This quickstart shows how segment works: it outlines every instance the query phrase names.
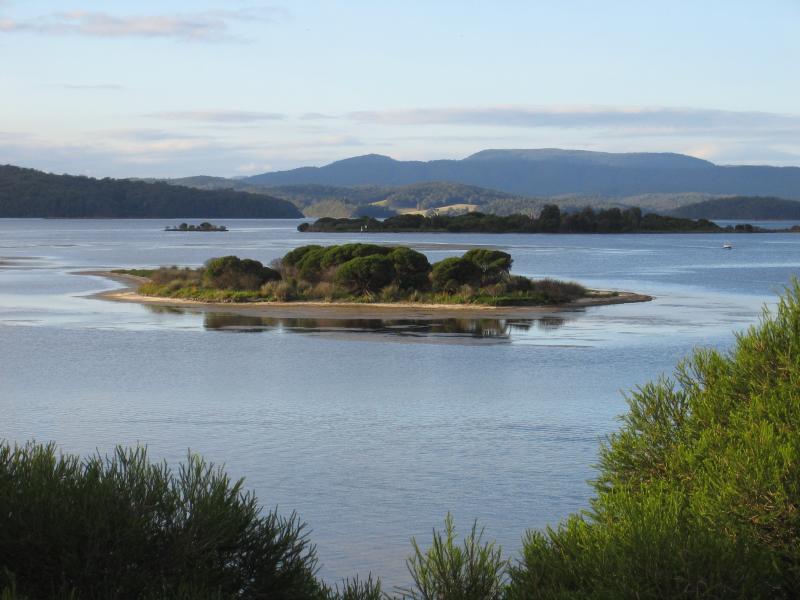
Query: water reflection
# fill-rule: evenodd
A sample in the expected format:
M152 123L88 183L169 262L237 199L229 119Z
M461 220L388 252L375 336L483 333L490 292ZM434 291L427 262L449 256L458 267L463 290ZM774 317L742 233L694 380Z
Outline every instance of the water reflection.
M356 334L379 335L391 338L455 340L462 339L503 342L511 339L514 334L525 334L534 331L551 332L560 328L568 321L564 318L554 315L545 315L536 318L516 319L466 319L448 318L431 320L415 319L378 319L374 318L354 319L273 317L229 313L207 312L198 313L183 308L147 305L148 309L159 314L202 314L204 328L209 330L244 333L279 331L293 333L338 335L344 337Z
M418 338L423 337L473 338L500 341L509 339L513 333L529 331L532 327L538 327L544 330L552 330L563 325L564 320L557 317L549 317L545 319L459 319L421 320L347 319L296 318L276 318L215 313L208 313L203 316L206 329L243 332L258 332L278 329L289 332L350 334L355 333L375 333L389 336Z

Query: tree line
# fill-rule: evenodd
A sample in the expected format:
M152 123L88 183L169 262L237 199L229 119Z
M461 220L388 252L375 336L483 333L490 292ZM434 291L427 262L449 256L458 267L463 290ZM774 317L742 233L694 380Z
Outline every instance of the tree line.
M664 232L718 232L726 230L705 219L696 220L660 215L652 213L643 214L639 207L625 209L615 208L596 210L590 207L574 212L562 212L557 205L545 205L537 216L521 214L504 216L474 212L454 216L440 215L402 214L381 221L373 218L344 219L322 218L312 224L304 223L297 227L300 232L421 232L483 233L641 233Z
M100 179L78 176L47 174L39 171L6 165L0 167L0 217L31 218L280 218L302 218L302 213L288 201L268 196L228 190L202 190L159 183L110 178Z

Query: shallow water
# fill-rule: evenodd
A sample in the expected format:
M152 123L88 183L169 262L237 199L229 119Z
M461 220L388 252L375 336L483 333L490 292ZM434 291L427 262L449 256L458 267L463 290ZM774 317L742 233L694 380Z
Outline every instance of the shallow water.
M153 456L178 461L190 447L246 479L266 506L295 511L310 525L327 580L369 571L384 576L390 586L406 580L403 561L412 535L427 537L449 509L464 530L475 517L513 555L525 529L550 524L587 505L599 439L614 429L626 405L621 392L665 373L696 345L729 348L734 332L756 322L760 310L800 269L799 234L708 235L617 235L298 234L295 221L226 221L228 233L163 233L163 221L0 220L0 436L14 441L55 439L65 451L108 451L115 444L147 443ZM102 278L73 274L80 270L169 264L198 265L214 255L237 254L268 262L300 244L363 241L410 244L437 260L478 244L511 251L516 274L574 279L593 287L654 294L655 302L546 313L534 319L472 320L279 319L148 307L93 299L91 294L118 286ZM733 241L734 250L722 250L722 241Z

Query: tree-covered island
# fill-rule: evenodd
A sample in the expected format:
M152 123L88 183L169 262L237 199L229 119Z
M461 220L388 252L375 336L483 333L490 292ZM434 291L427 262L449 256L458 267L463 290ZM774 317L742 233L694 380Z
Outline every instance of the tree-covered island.
M228 231L227 227L222 225L217 225L207 222L203 222L198 225L192 224L188 224L184 222L177 226L173 227L165 227L165 231L172 232L224 232Z
M690 232L711 233L760 231L752 226L721 227L705 218L696 220L649 213L645 214L637 207L624 209L616 208L598 210L588 207L576 212L563 213L557 205L545 205L537 216L530 214L516 214L504 216L474 212L454 216L440 215L402 214L382 220L366 217L348 219L323 217L313 223L304 223L298 226L300 232L403 232L496 233L681 233Z
M583 298L613 298L617 293L591 291L576 283L546 279L536 280L511 274L512 258L508 253L490 249L473 249L458 257L451 257L432 264L425 255L410 248L353 243L331 246L308 245L294 249L268 267L258 261L230 256L213 258L200 268L164 267L152 270L123 270L115 272L144 278L137 292L145 296L215 302L315 302L406 303L446 305L467 304L491 306L526 306L564 304Z

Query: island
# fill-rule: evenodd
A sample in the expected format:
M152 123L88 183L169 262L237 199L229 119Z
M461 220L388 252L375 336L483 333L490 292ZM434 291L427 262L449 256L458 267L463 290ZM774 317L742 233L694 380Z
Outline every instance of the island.
M382 220L368 217L354 218L321 218L313 223L303 223L298 226L299 232L323 232L402 233L406 232L435 233L665 233L730 233L767 231L751 225L738 225L734 227L721 227L706 219L691 219L660 215L653 213L644 214L638 207L624 209L616 208L598 210L588 207L576 212L564 213L555 205L545 205L537 217L532 214L516 214L505 216L475 212L452 216L435 214L428 216L420 214L402 214Z
M198 225L184 223L183 223L175 227L165 227L164 231L173 232L224 232L228 231L227 226L215 225L208 222L203 222Z
M504 314L519 315L518 309L561 306L578 307L652 300L649 296L627 292L590 290L579 284L546 278L534 279L510 273L513 260L510 254L495 249L479 248L431 264L425 254L408 247L351 243L331 246L308 245L297 248L267 266L256 260L225 256L211 259L198 268L172 266L155 269L123 269L110 272L89 274L109 276L130 284L128 289L102 293L103 298L166 305L273 307L334 308L348 307L348 312L327 312L331 316L350 316L363 308L394 309L394 315L425 316L420 310L436 315L446 311L463 313L497 309L510 309Z

